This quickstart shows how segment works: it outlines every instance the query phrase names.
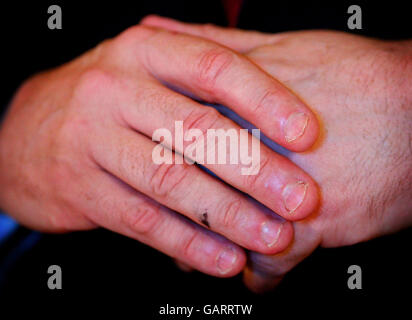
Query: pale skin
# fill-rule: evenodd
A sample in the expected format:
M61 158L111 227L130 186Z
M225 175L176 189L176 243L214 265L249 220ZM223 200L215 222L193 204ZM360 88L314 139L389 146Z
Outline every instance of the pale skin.
M314 144L319 132L318 122L313 112L292 92L241 54L210 40L147 26L135 26L61 67L33 76L19 88L1 125L0 136L0 207L26 227L49 232L62 232L103 227L145 243L203 272L220 277L234 276L245 267L246 257L244 248L265 254L274 254L285 249L293 238L292 221L304 219L316 209L319 196L317 185L312 178L290 160L262 146L261 151L262 164L258 176L242 176L238 165L208 165L226 184L210 176L196 166L184 165L156 165L152 160L152 151L156 143L151 140L152 133L159 128L167 128L173 132L175 120L183 121L186 129L233 128L239 130L237 125L217 112L167 87L165 83L203 101L227 105L251 121L270 137L286 148L296 151L306 150ZM250 195L271 210L266 210L250 201L245 194ZM206 213L210 230L205 229L204 214Z
M382 41L337 32L317 31L293 32L273 35L222 28L209 25L192 25L153 16L145 19L144 24L199 36L227 46L242 53L267 72L278 79L304 100L316 114L320 122L320 137L314 146L307 151L302 153L283 151L285 155L311 175L321 188L321 203L316 213L304 220L294 222L294 241L285 251L272 255L250 252L248 265L244 271L244 281L251 290L258 292L268 290L276 286L288 271L313 252L316 247L336 247L350 245L394 232L412 226L412 41Z

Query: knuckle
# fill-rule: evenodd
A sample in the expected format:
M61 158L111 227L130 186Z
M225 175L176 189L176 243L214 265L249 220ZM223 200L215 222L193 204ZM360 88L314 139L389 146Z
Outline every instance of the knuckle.
M196 64L196 71L198 79L199 84L208 91L213 91L216 86L217 82L222 76L225 72L225 71L229 69L233 62L235 57L235 54L228 50L221 48L212 48L214 49L209 49L201 53Z
M257 98L255 102L255 106L251 109L251 114L260 115L258 114L265 115L266 115L268 109L267 106L271 106L272 107L277 105L276 101L279 101L279 94L278 94L272 90L268 89L266 90L265 90L261 96Z
M221 118L220 114L215 108L205 107L200 110L195 109L195 110L191 112L188 116L186 116L183 122L185 127L186 131L193 129L197 129L201 130L203 134L206 134L207 129L214 127Z
M60 148L68 147L69 146L74 149L76 148L79 152L79 148L86 147L88 143L87 137L89 137L91 132L95 129L93 121L90 116L83 112L79 112L78 107L76 107L69 112L63 122L61 123L59 129L54 131L54 135L53 142L49 145L54 148L54 151L56 151Z
M236 199L228 202L224 204L222 219L223 227L228 228L236 224L240 219L240 209L242 201L241 199Z
M94 100L99 99L103 96L107 96L110 88L113 88L114 80L114 76L107 72L101 69L96 67L96 68L89 69L81 74L74 91L75 102L81 102L76 105L83 106L88 104Z
M190 231L192 232L187 236L183 238L182 243L181 249L182 253L183 256L191 260L192 260L194 254L197 250L197 245L195 245L199 242L197 241L198 237L198 233L194 231Z
M126 48L130 48L138 43L147 39L153 35L155 32L156 34L156 29L148 26L140 25L136 25L131 27L130 27L121 33L116 37L116 42L120 47L124 49Z
M200 32L206 36L213 38L217 33L217 28L214 24L208 23L201 26L200 25L201 30L202 31Z
M164 163L157 165L150 179L149 183L151 190L151 192L158 197L162 198L166 196L170 196L172 192L178 190L180 185L184 184L184 181L188 173L189 169L186 165L182 164L182 165Z
M135 232L146 235L153 233L155 229L158 225L160 220L160 212L159 207L144 203L130 208L129 206L126 210L124 210L121 217L123 224L130 228Z
M259 187L259 183L263 178L267 176L266 171L268 167L270 161L268 156L266 155L261 154L260 156L261 158L259 164L259 170L257 174L251 175L247 175L243 176L244 178L243 184L245 188L245 190L255 190Z

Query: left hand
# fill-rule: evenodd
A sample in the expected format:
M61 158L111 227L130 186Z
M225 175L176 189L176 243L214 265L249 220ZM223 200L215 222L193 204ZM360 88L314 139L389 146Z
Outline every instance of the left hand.
M307 172L317 181L322 191L322 199L318 213L303 221L294 222L295 241L285 252L270 256L252 252L249 257L251 262L244 272L244 279L248 287L255 291L263 291L276 285L286 273L318 247L335 247L353 244L396 231L412 225L412 201L411 197L412 173L412 93L411 85L412 73L412 43L407 41L387 42L338 32L320 31L291 32L273 35L209 26L191 25L157 17L148 17L142 23L208 38L243 53L262 68L303 98L317 115L321 124L321 137L312 149L303 153L295 153L284 151L285 155Z

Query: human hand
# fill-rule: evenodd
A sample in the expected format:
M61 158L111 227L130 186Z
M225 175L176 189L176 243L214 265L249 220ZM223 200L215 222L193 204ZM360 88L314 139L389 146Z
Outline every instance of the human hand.
M173 133L175 121L183 120L184 129L197 128L204 132L208 129L241 129L214 110L168 88L165 83L205 101L222 103L253 119L272 138L289 149L301 151L311 146L317 137L318 127L314 116L301 101L278 82L242 56L220 45L199 38L136 25L64 66L35 76L27 81L19 90L2 125L0 135L0 206L27 227L53 232L88 229L101 226L141 241L204 272L218 276L232 276L244 267L245 253L239 246L263 253L276 253L288 246L293 231L290 223L253 204L246 196L208 175L196 166L167 164L157 165L153 162L152 151L157 144L151 140L154 131L162 127ZM240 175L241 165L205 165L227 183L247 193L289 220L304 219L316 206L318 195L316 186L312 179L293 163L262 146L260 156L264 164L257 176ZM297 129L289 119L290 115L305 127ZM293 187L304 194L301 202ZM213 232L197 225L204 222ZM180 146L167 145L182 153ZM267 112L275 116L268 121ZM302 123L302 115L308 118Z
M412 42L386 42L338 32L317 31L293 32L271 35L216 27L185 24L173 20L156 17L149 17L143 21L144 24L200 36L217 42L243 53L263 69L278 79L305 100L319 118L321 124L320 139L311 149L303 153L283 151L285 155L311 175L321 188L321 202L318 213L302 221L294 222L295 240L288 249L275 255L264 255L254 252L250 253L250 262L244 273L244 279L248 287L255 291L268 290L277 284L286 273L318 247L335 247L353 244L396 231L412 224L412 198L411 194L412 180Z

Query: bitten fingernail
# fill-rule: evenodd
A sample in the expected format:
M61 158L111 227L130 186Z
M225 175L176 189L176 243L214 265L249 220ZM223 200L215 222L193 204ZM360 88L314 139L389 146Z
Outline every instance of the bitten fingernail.
M282 194L284 203L284 205L289 214L292 214L303 202L305 198L307 192L308 184L302 181L297 181L299 182L288 184L284 189Z
M264 223L263 222L261 229L261 235L262 239L268 247L271 247L275 245L279 238L281 231L283 227L283 224L272 222L274 221L268 221Z
M286 122L284 129L285 138L287 142L292 142L296 140L303 135L307 126L309 119L309 118L305 113L301 112L296 112L289 116L289 117Z
M217 267L220 273L222 274L226 274L232 270L237 259L237 255L234 249L229 247L221 251L217 258Z

